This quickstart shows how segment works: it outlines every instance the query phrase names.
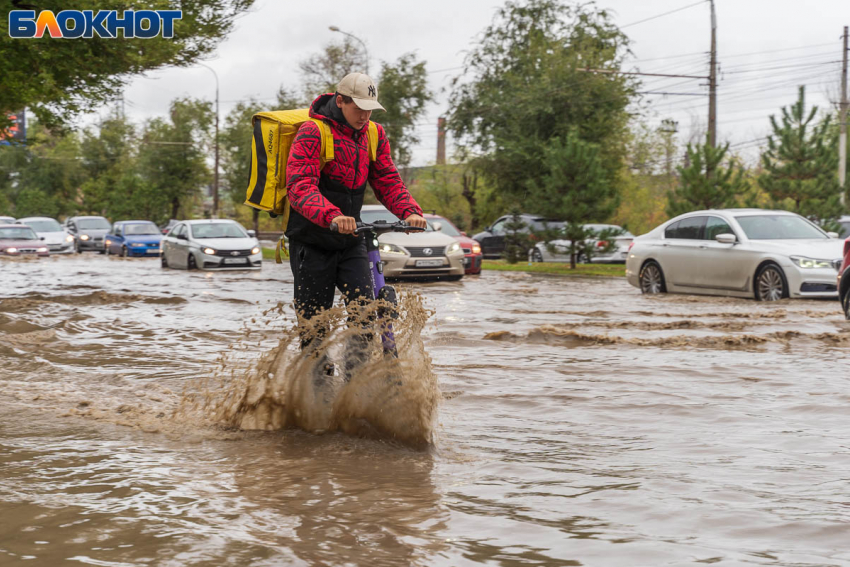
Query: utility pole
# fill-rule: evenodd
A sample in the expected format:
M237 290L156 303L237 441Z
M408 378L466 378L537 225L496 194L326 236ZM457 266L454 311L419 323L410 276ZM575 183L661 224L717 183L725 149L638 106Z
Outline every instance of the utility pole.
M845 26L843 36L843 63L841 79L841 91L842 95L841 99L839 116L840 126L839 149L839 185L841 193L841 203L845 206L846 196L846 188L845 184L846 178L847 146L847 132L848 110L848 89L847 85L848 75L848 26Z
M220 155L219 148L219 80L217 74L213 68L202 63L197 64L208 69L213 73L216 82L215 123L215 147L214 170L213 203L212 218L218 218L219 210L219 159Z
M712 148L716 147L717 139L717 127L716 123L717 101L717 61L716 30L717 26L714 0L710 0L711 4L711 43L710 64L709 89L708 143Z
M666 171L668 182L672 188L673 173L672 168L673 152L674 148L673 137L677 132L678 122L671 119L662 119L662 125L659 131L665 134L666 166Z

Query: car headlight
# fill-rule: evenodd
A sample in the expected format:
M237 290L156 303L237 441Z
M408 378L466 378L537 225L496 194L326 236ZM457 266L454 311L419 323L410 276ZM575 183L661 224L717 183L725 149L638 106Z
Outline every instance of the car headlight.
M211 255L215 255L217 251L211 248L204 248L203 251L204 254Z
M396 245L388 243L381 244L379 249L381 254L389 254L406 255L406 251L402 248Z
M6 249L6 253L13 254L17 253L18 251L18 249L14 247L11 247Z
M446 247L446 254L451 254L457 252L461 249L460 243L459 242L455 242Z
M833 263L828 260L815 259L796 256L789 257L794 264L804 269L812 269L829 268L833 267Z
M37 249L37 252L40 253L48 252L48 248L46 247L41 247Z
M260 247L254 247L253 249L252 247L251 253L252 255L259 254L261 251Z
M74 241L74 237L72 235L68 234L65 239L66 242L70 242L69 243Z
M481 253L481 247L479 244L475 244L472 246L472 250L473 254L477 254Z
M84 234L80 236L80 238L81 240L86 241L90 239L89 235Z

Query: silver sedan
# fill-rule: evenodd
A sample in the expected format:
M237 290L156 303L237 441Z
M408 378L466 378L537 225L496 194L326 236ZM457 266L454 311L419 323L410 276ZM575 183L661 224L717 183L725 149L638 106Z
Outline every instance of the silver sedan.
M764 301L805 297L837 298L836 278L842 255L843 242L833 233L827 233L805 218L789 212L754 209L725 209L693 212L674 218L646 234L635 238L626 262L626 273L629 283L648 294L669 292L753 298Z
M180 222L172 228L162 241L161 263L163 268L206 269L222 269L229 270L262 269L262 254L260 246L252 231L247 231L236 221L220 219L222 220L193 220Z

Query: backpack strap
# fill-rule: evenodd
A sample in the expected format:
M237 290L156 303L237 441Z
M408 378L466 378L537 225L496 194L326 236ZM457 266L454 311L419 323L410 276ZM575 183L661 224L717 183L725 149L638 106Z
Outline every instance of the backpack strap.
M334 160L334 153L333 134L329 127L323 120L314 118L309 118L309 120L316 124L320 132L320 153L319 151L320 171L329 162ZM288 251L286 247L283 234L281 236L275 248L275 259L276 263L282 263L282 256L289 257ZM281 225L284 232L287 228L291 209L287 198L282 217Z
M377 154L378 136L377 124L371 121L370 120L368 127L367 135L369 156L370 162L375 162Z

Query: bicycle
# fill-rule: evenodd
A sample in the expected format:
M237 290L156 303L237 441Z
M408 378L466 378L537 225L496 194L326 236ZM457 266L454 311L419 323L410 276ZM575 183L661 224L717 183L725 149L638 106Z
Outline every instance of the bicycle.
M398 357L392 324L392 320L398 318L397 307L398 303L397 294L395 288L386 284L383 272L383 263L381 259L378 238L380 234L391 232L421 232L427 229L407 225L404 221L392 222L380 220L371 223L358 222L354 236L363 234L366 240L367 254L370 266L370 274L373 292L373 299L383 301L386 305L379 308L377 312L381 334L383 353L394 358ZM332 232L338 232L338 226L332 223L330 227Z

